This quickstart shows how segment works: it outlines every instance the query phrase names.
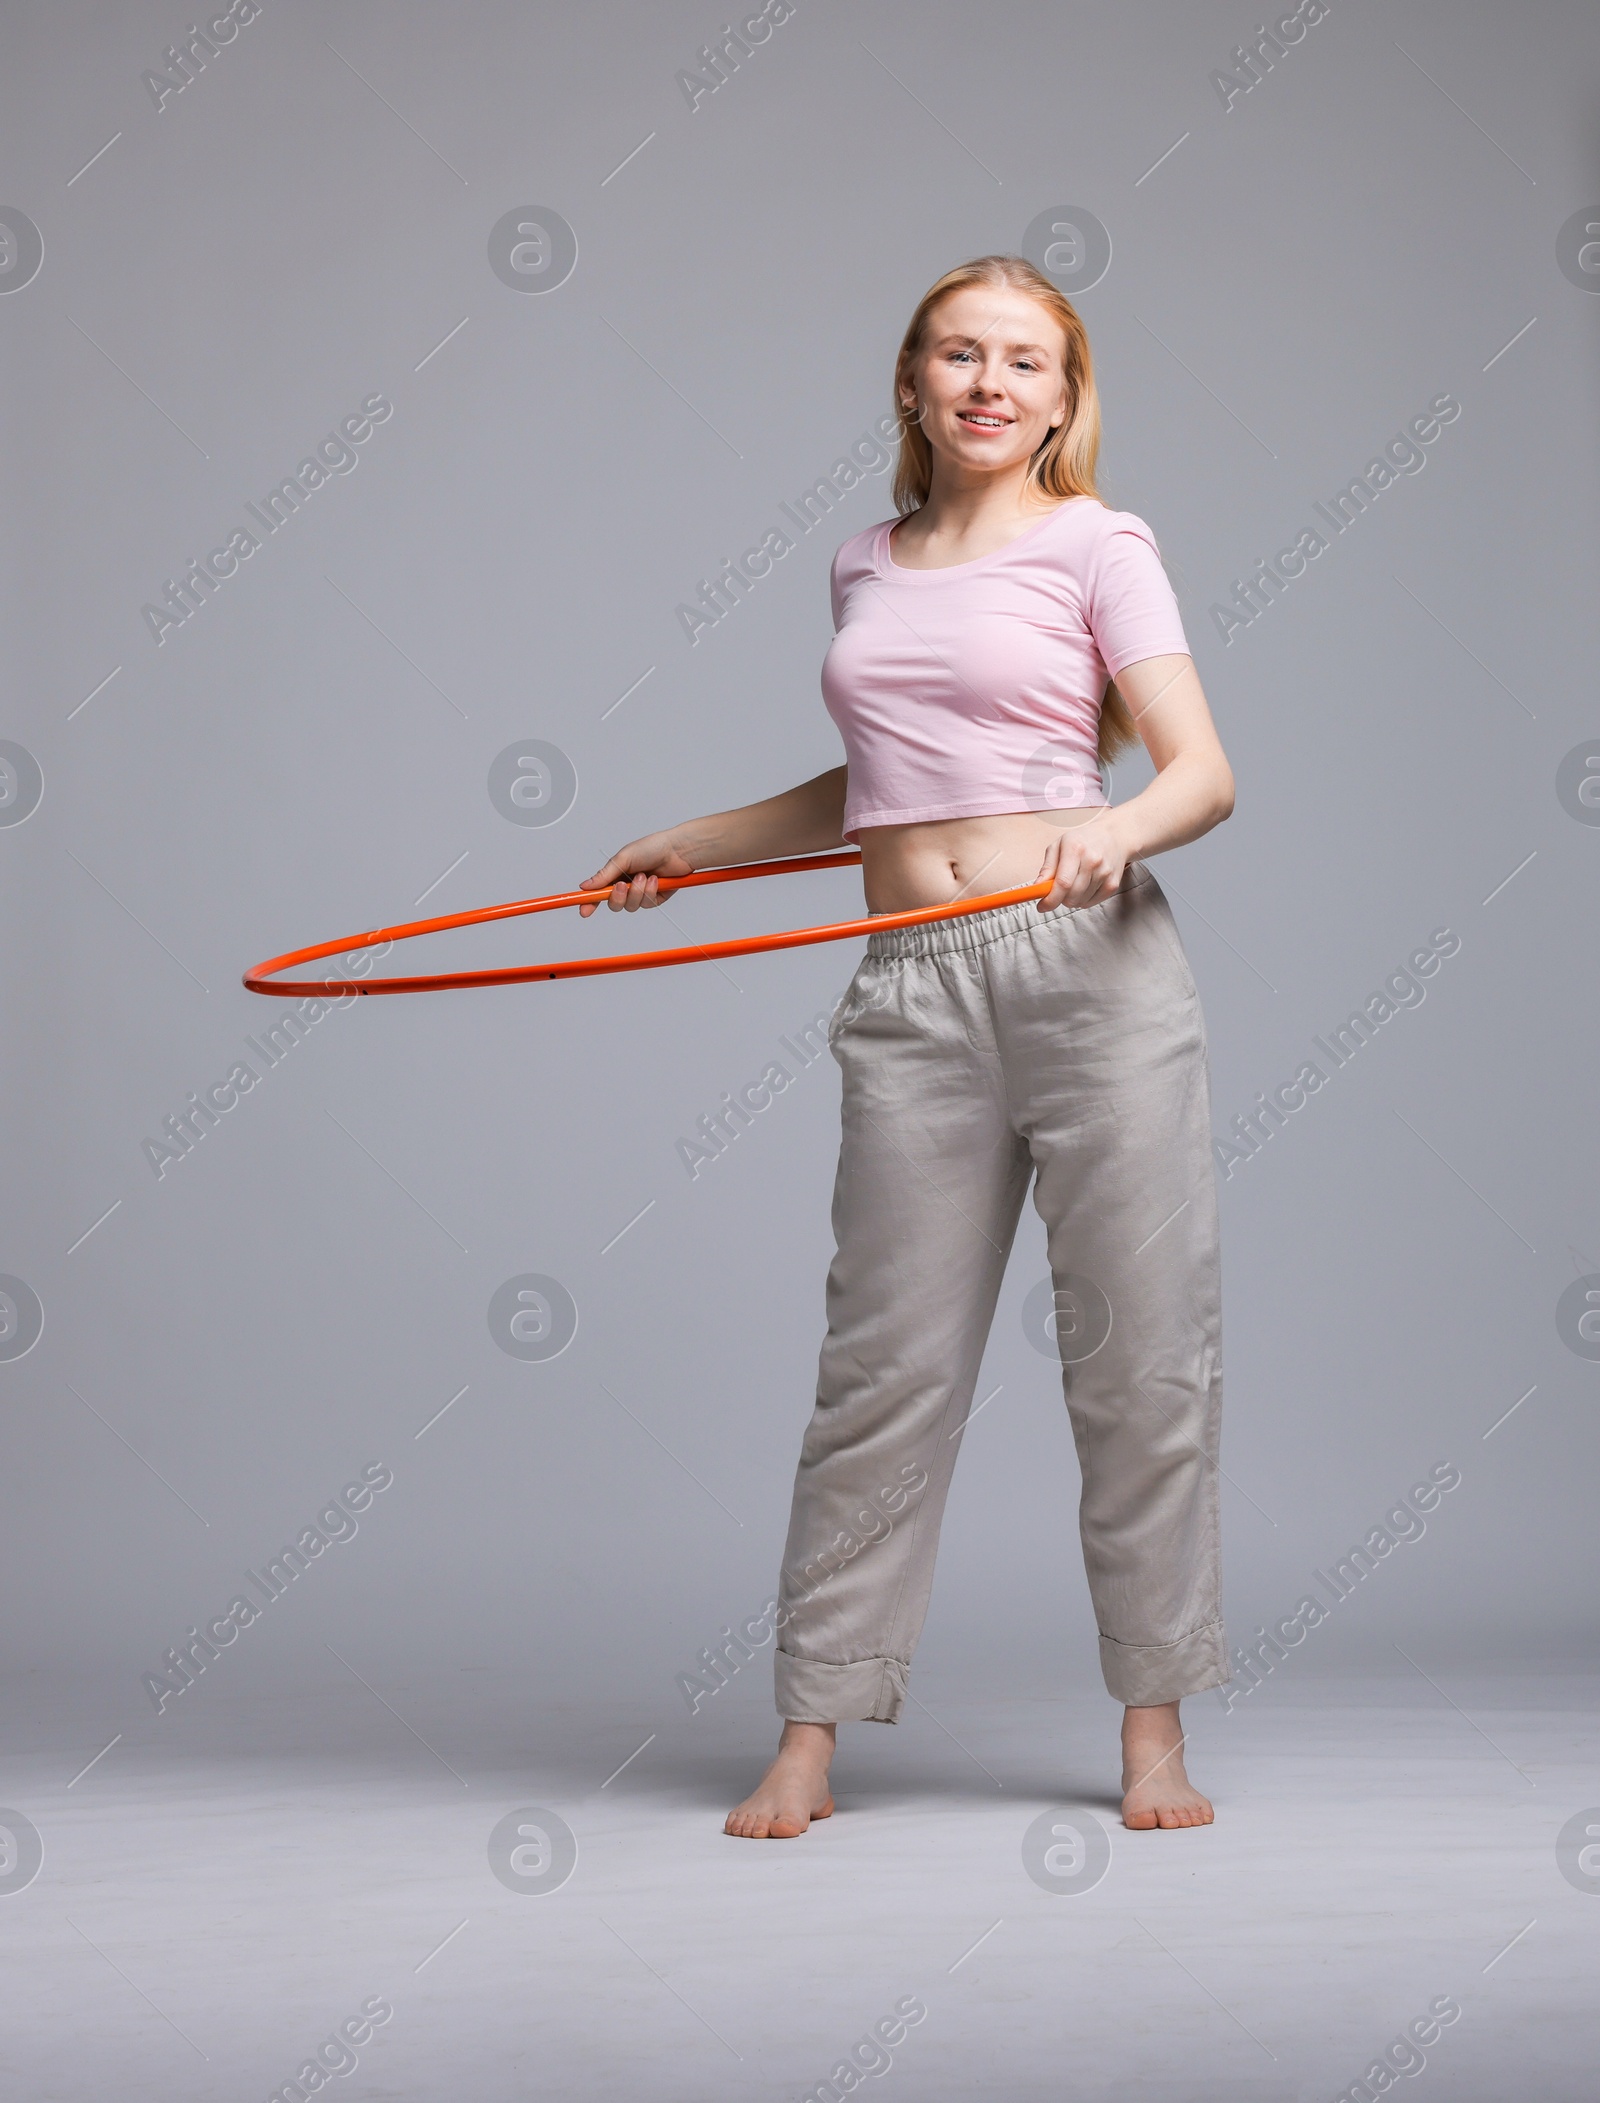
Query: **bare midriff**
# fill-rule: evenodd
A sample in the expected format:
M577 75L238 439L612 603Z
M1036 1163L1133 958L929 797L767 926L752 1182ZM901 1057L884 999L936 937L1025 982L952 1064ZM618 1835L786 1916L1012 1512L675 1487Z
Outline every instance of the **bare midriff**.
M859 834L866 901L870 914L899 912L1026 887L1039 881L1043 859L1064 828L1083 824L1103 814L1107 806L1080 807L864 828Z

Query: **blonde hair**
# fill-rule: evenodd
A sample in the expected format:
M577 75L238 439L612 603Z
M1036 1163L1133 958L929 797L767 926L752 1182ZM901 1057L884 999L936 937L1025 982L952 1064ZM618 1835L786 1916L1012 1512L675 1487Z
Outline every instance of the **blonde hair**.
M926 505L932 484L932 449L918 417L904 408L903 392L913 363L922 351L933 309L948 295L974 285L1013 289L1031 297L1049 313L1062 331L1067 414L1034 451L1023 486L1023 498L1042 497L1059 503L1081 495L1100 499L1096 476L1101 434L1101 413L1088 336L1077 310L1053 282L1023 256L996 253L970 260L945 273L927 290L915 308L898 353L894 371L894 404L901 440L891 488L897 512L903 517ZM1097 744L1098 759L1106 764L1138 740L1133 716L1113 682L1108 682L1101 704Z

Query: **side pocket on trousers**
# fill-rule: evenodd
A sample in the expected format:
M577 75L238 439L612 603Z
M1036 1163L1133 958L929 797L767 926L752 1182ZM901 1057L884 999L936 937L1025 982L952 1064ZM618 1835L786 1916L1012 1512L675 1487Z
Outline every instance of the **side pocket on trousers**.
M1199 1007L1198 993L1191 966L1165 892L1153 880L1151 887L1145 889L1143 895L1149 910L1153 912L1162 930L1162 936L1175 969L1178 985L1190 1002Z
M834 1011L828 1027L829 1050L834 1050L842 1033L863 1015L886 1006L892 992L893 976L870 956L862 960Z

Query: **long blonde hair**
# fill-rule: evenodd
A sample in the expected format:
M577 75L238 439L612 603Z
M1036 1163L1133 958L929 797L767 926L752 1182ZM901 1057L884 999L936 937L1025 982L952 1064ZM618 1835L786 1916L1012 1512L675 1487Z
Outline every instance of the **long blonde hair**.
M1034 299L1052 315L1063 335L1067 414L1034 451L1023 487L1024 498L1039 496L1059 503L1081 495L1099 499L1096 475L1101 434L1101 414L1089 340L1078 312L1057 286L1025 258L1012 254L992 254L964 262L936 280L916 306L897 355L894 374L894 404L901 434L891 493L902 518L926 504L932 486L932 450L918 417L905 409L903 395L912 364L922 351L932 310L947 295L974 285L1014 289ZM1106 764L1138 740L1132 714L1113 682L1108 682L1099 714L1097 757Z

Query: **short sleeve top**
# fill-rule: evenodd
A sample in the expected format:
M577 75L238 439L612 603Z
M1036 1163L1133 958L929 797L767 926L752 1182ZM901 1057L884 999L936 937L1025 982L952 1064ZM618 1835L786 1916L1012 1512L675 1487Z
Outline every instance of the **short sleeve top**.
M933 570L902 569L889 553L892 519L870 526L841 544L831 569L834 634L822 668L822 696L847 748L848 774L844 837L853 840L867 827L1105 803L1097 752L1100 709L1108 681L1140 658L1189 652L1180 614L1150 529L1141 518L1083 497L1068 500L999 549L968 562Z

